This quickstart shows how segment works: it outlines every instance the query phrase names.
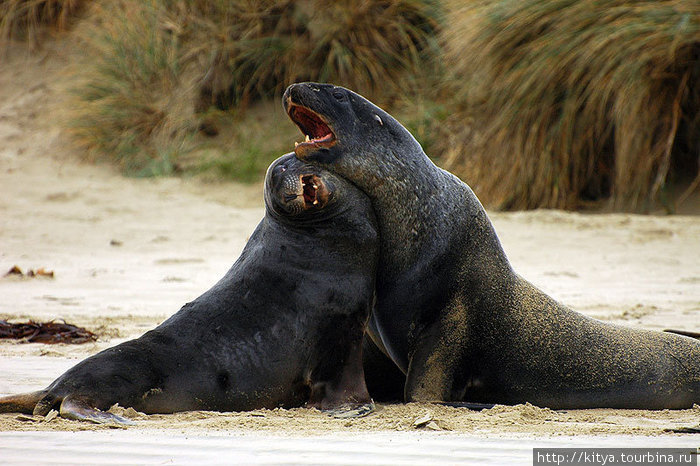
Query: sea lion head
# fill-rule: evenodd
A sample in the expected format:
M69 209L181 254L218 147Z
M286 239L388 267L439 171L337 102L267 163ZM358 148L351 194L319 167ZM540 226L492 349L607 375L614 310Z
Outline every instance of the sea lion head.
M338 178L322 169L305 163L297 159L294 153L289 153L275 160L268 169L265 180L265 190L264 194L266 209L277 216L288 217L304 216L309 218L314 217L334 203L337 197L337 191Z
M305 136L305 142L296 143L295 154L299 159L324 166L333 165L333 171L351 180L362 187L358 180L366 181L376 176L390 176L392 168L396 163L407 165L425 156L419 143L401 124L385 111L355 92L336 85L305 82L289 85L283 96L284 110Z

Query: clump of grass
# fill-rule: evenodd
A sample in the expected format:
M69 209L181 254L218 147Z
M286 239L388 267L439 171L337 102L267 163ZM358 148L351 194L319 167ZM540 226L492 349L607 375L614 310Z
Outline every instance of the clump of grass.
M434 51L438 9L433 0L400 0L323 2L319 0L144 0L120 0L97 4L82 36L90 56L80 73L84 78L76 88L78 121L74 129L77 138L96 151L114 158L130 173L166 173L191 164L186 154L196 148L213 146L202 132L215 136L223 128L231 128L224 116L238 123L247 121L240 114L257 102L278 97L290 82L306 80L328 81L343 84L371 95L401 93L411 85L409 74L422 73L430 64L429 51ZM268 149L245 137L246 131L233 131L241 137L234 152L214 150L206 153L240 154L218 164L222 172L244 178L248 172L259 171L258 163L246 163L239 148L248 147L249 157L267 158ZM246 170L233 168L234 159ZM207 171L216 165L207 162Z
M25 39L32 45L36 45L41 34L45 29L50 28L57 30L65 30L73 19L80 13L88 2L84 0L1 0L0 5L0 43L13 39Z
M490 0L451 5L443 39L456 81L464 81L455 94L454 115L461 115L452 126L452 136L444 147L444 163L472 183L481 198L500 208L576 208L587 200L609 199L616 210L646 210L661 194L673 166L698 173L700 95L695 84L700 80L700 3L678 0L638 1L620 0L520 0Z
M430 61L427 53L436 51L436 31L439 13L438 2L433 0L388 0L368 1L342 0L334 2L311 0L213 1L179 0L193 20L193 34L197 36L201 59L208 72L201 96L221 108L243 104L262 97L277 96L289 83L308 80L331 82L351 87L361 92L376 94L399 90L407 85L405 77L410 74L420 74Z
M196 95L196 78L193 72L189 72L181 57L182 40L176 32L179 20L155 1L120 0L95 6L93 19L79 31L88 47L86 62L76 74L75 98L71 131L76 139L97 154L105 155L114 160L129 174L140 176L171 174L175 170L178 157L190 150L199 123L193 107Z

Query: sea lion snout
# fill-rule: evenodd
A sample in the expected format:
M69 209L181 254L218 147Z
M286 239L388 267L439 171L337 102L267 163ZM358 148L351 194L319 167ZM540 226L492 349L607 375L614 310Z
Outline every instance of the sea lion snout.
M286 90L283 96L283 100L285 103L285 110L287 110L286 106L292 100L296 102L300 102L309 97L309 91L316 93L320 92L326 89L332 89L337 87L331 84L327 84L311 82L292 83Z
M266 191L288 215L294 215L309 210L321 210L326 206L332 197L333 189L318 171L295 158L293 153L278 160L270 166L266 183Z
M284 182L284 174L288 169L287 164L283 163L277 163L270 166L269 171L266 182L268 189L272 189L275 190L279 189L280 183Z
M294 153L301 159L307 159L311 154L326 153L338 143L337 131L332 122L335 118L329 117L327 101L330 95L338 94L342 99L346 99L345 90L330 84L308 83L297 83L289 86L283 95L283 104L285 111L289 117L298 127L304 136L304 141L295 143Z

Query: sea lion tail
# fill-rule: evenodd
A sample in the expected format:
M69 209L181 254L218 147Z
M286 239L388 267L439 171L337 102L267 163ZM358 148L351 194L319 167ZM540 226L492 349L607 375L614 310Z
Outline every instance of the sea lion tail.
M15 413L33 414L36 404L48 393L44 390L15 395L0 397L0 413Z

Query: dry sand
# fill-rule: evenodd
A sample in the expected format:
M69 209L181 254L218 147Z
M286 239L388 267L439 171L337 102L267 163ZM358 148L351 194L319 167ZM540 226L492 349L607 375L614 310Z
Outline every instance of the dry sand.
M105 348L137 336L156 325L214 284L230 267L263 214L261 185L204 184L192 179L131 179L122 177L111 167L77 162L76 153L60 130L62 116L55 106L64 96L60 44L43 57L27 57L14 50L0 65L0 275L15 265L25 270L43 267L55 271L55 278L0 278L0 318L14 321L63 319L99 333L99 342L82 345L47 345L0 341L0 395L42 388L77 361ZM536 211L491 214L499 236L516 270L555 298L594 318L640 328L700 330L700 216L665 217ZM480 412L430 405L380 405L375 413L361 419L341 420L307 409L223 413L195 412L170 415L144 416L129 410L123 413L138 422L128 429L163 438L163 431L195 438L227 432L256 436L295 437L371 432L407 432L422 436L461 435L465 438L533 439L542 437L631 435L635 438L658 437L700 444L696 436L664 433L666 428L700 423L700 408L678 411L585 410L557 412L528 405L496 408ZM49 421L13 414L1 414L0 431L24 431L106 431L106 427L58 419ZM427 415L431 420L416 428L413 422Z

